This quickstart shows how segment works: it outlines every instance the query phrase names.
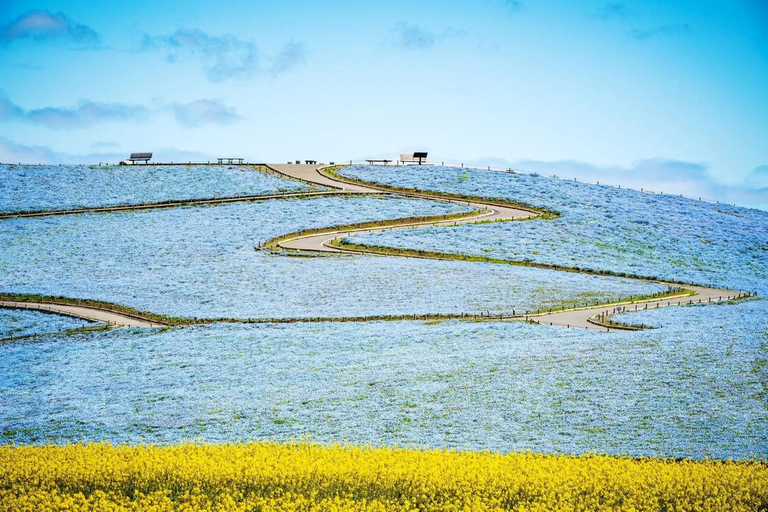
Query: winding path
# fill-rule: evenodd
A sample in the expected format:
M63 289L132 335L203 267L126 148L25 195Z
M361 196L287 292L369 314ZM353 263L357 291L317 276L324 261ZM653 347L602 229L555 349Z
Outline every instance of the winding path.
M446 220L435 218L404 223L395 219L382 226L358 228L353 227L336 230L330 228L321 233L289 235L275 244L278 248L291 251L315 253L338 253L380 255L376 250L363 248L349 249L331 245L333 240L350 235L429 226L473 224L479 222L521 220L539 216L542 212L478 200L462 200L437 193L396 190L381 186L357 183L334 177L324 172L321 166L293 164L270 164L269 169L285 176L332 189L328 191L323 191L189 201L177 201L131 206L120 206L74 210L0 215L0 219L8 217L57 215L76 213L120 211L159 208L196 204L218 204L232 202L263 200L290 197L343 194L391 194L467 205L475 209L463 216ZM685 285L685 290L694 294L626 303L615 303L548 313L503 316L507 318L524 319L538 324L600 330L617 330L623 326L606 326L601 320L608 319L622 307L626 312L700 302L714 302L747 296L737 291ZM109 310L93 307L43 302L18 302L0 301L0 308L36 309L108 324L112 326L139 327L158 327L164 324ZM406 253L406 257L435 258L440 255L419 256ZM658 284L672 286L677 284L654 281ZM442 259L449 259L450 255L443 255Z
M406 196L461 203L483 211L481 215L475 215L448 221L420 222L383 227L341 230L309 235L300 235L278 243L279 247L294 251L380 255L374 250L357 249L353 250L332 246L331 242L335 239L356 234L379 232L394 229L404 229L416 227L469 224L481 221L502 221L526 219L536 216L532 211L477 201L459 201L437 194L395 191L385 187L373 186L365 186L336 179L323 172L319 166L291 164L285 165L269 165L270 168L286 176L349 192L366 193L395 193ZM590 329L605 331L621 329L622 326L606 327L591 319L597 315L604 315L608 318L618 312L616 307L621 307L627 312L686 304L697 303L714 302L747 296L747 294L732 290L718 289L696 286L685 286L685 290L693 292L694 296L688 295L628 303L614 303L542 314L524 315L523 317L533 322L545 325ZM658 284L675 287L680 285L659 281L653 281Z
M677 297L670 297L658 300L639 301L630 303L619 303L543 314L537 315L531 315L527 317L532 321L544 325L578 328L585 328L604 331L617 330L622 327L606 327L590 319L599 315L604 315L608 317L620 312L617 308L622 308L624 312L632 312L671 306L714 302L747 296L741 292L693 286L684 287L696 294Z
M355 253L359 252L333 247L329 243L336 238L353 234L371 233L397 229L431 226L468 224L483 221L501 221L527 219L537 215L531 211L506 206L470 201L449 200L438 194L393 191L384 187L366 186L339 180L321 172L321 167L311 165L289 164L275 164L268 167L286 176L312 182L322 186L335 188L346 192L380 194L393 194L463 204L481 211L480 214L472 213L462 218L447 220L418 222L375 228L352 229L311 235L303 235L278 243L281 248L297 251L328 252L339 253Z
M110 326L123 327L158 327L162 324L147 321L113 312L90 307L49 303L0 301L0 308L11 309L19 309L36 310L46 312L54 313L95 322L103 322Z

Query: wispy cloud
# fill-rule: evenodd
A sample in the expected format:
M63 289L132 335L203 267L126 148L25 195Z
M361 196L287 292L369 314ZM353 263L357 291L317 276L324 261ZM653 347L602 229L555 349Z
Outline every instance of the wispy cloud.
M116 103L105 103L86 101L82 101L78 106L70 108L50 107L29 110L25 110L14 103L8 98L0 96L0 121L6 121L19 120L41 125L55 129L86 128L105 121L126 121L144 118L150 112L146 107Z
M87 128L102 122L115 121L128 121L141 119L147 116L149 112L147 107L117 103L104 103L83 101L78 106L71 108L48 107L27 111L25 117L28 121L54 129Z
M750 186L754 188L764 188L768 189L768 165L763 165L757 167L750 172L745 179L745 183Z
M227 106L223 101L216 99L203 99L186 103L158 104L151 109L141 105L132 105L120 103L104 103L83 100L76 107L48 107L25 110L0 93L0 121L21 121L40 125L54 129L63 129L86 128L105 122L125 122L142 120L155 113L162 112L171 112L180 124L193 127L205 124L228 124L241 118L234 107Z
M73 22L63 12L53 13L43 10L29 12L14 19L4 25L0 25L0 45L7 45L18 41L29 40L40 42L58 40L66 41L84 47L94 47L100 45L100 35L89 26Z
M226 106L222 101L214 99L203 99L184 104L172 104L171 108L177 121L182 124L192 127L196 127L205 124L230 124L235 121L241 119L234 108Z
M149 111L146 107L116 103L105 103L86 101L82 101L78 106L70 108L48 107L29 110L25 110L14 103L6 97L0 95L0 121L8 121L19 120L41 125L55 129L86 128L105 121L126 121L140 119L146 117Z
M294 68L305 62L308 51L304 43L294 41L290 41L284 45L279 54L273 59L268 72L273 76L277 76Z
M666 36L678 34L686 32L690 29L688 23L675 24L664 25L651 29L637 29L630 32L633 38L639 41L644 41L659 36Z
M185 59L194 59L200 62L204 72L211 82L220 82L231 79L240 80L250 78L265 71L276 76L293 68L304 61L306 54L305 44L293 41L286 44L278 55L272 59L262 54L253 42L244 40L231 35L213 36L198 29L181 29L168 36L151 37L145 34L141 44L141 51L164 51L168 62L175 63ZM268 61L272 60L272 64L266 70L262 64L262 60Z
M4 96L0 95L0 121L5 121L9 120L20 119L25 116L25 111L20 107Z
M417 50L424 51L433 49L436 44L450 38L460 36L462 32L453 28L447 28L438 33L433 32L418 25L410 25L401 22L396 25L390 30L394 37L394 45L399 48L407 50Z
M392 32L395 37L395 44L401 48L413 50L428 50L433 48L435 44L435 35L431 32L417 25L407 25L404 23L399 23L392 28Z
M60 158L58 154L49 148L44 146L29 146L16 143L6 138L0 137L0 162L5 163L41 163L45 164L60 163L64 163L67 161Z
M4 163L57 164L61 163L68 164L91 164L101 162L111 162L116 163L128 157L128 152L121 152L107 149L88 153L75 154L57 151L49 147L36 145L31 146L17 143L9 139L0 137L0 162ZM153 152L155 160L167 162L208 161L215 161L215 155L192 150L188 150L171 147L149 147L141 147L140 150ZM259 160L248 155L249 160Z
M607 21L617 19L626 19L635 16L635 12L625 4L621 3L607 3L604 5L596 8L591 14L591 16L597 19Z
M168 62L174 63L184 58L197 58L201 63L205 73L211 81L218 82L228 79L236 79L249 78L259 71L259 52L253 43L241 40L233 36L214 37L196 29L181 29L168 36L157 37L153 38L145 36L141 47L146 50L158 49L165 52Z

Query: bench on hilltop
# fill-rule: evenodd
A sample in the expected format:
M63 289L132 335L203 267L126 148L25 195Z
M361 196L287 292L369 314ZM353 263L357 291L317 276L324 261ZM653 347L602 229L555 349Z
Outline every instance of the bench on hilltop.
M147 164L152 157L153 153L149 152L147 153L132 153L128 159L132 164L142 161Z
M218 160L218 164L224 164L225 159L227 164L243 164L243 162L244 158L234 157L219 157Z
M366 163L367 162L372 165L376 163L382 163L385 165L389 164L392 160L386 159L366 159Z
M427 157L428 153L426 152L413 152L415 153L404 154L400 154L400 162L404 164L407 163L417 163L419 166L426 162Z

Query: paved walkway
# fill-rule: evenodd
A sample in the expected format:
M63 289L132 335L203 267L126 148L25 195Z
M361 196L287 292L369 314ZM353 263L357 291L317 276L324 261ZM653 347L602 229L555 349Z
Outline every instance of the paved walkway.
M267 167L290 178L298 179L304 181L331 188L348 192L375 193L380 193L380 191L370 187L346 183L339 181L318 172L319 166L298 164L268 164Z
M0 308L37 310L50 312L96 322L102 322L114 327L157 327L161 325L154 323L122 315L118 313L88 307L45 303L34 303L20 302L0 301Z
M619 312L617 306L628 312L687 304L715 302L743 296L739 291L725 290L686 285L681 288L693 291L697 295L645 301L633 303L619 303L582 309L558 312L549 314L531 315L527 318L540 324L576 328L586 328L604 331L609 330L614 331L620 328L607 328L590 323L588 319L596 315L605 314L609 316ZM658 284L673 286L681 286L670 283L661 282ZM632 323L631 317L627 323Z
M297 196L355 193L360 194L391 194L464 204L475 209L474 213L457 219L417 222L372 228L354 229L295 237L277 244L282 248L299 251L334 253L366 253L365 250L349 250L337 248L330 245L331 240L349 235L428 226L441 226L469 224L484 221L503 221L524 219L538 215L533 211L478 201L464 201L430 193L393 191L384 187L344 182L322 172L318 166L294 164L270 164L271 169L286 176L334 189L330 191L246 197L183 202L201 204L270 199ZM727 300L741 295L737 291L690 286L683 287L695 292L696 296L653 300L629 304L611 304L546 314L532 315L527 318L543 325L564 326L583 329L608 330L604 327L593 324L587 319L602 313L609 315L616 313L617 306L624 307L627 312L683 304ZM0 308L34 309L53 312L87 320L106 323L113 326L138 327L156 327L161 325L137 319L114 312L84 306L0 301ZM25 216L38 216L99 211L116 211L179 206L182 202L169 202L149 205L111 207L30 214ZM659 282L663 285L678 286L673 284ZM378 255L374 250L368 254Z
M394 192L383 187L357 185L338 180L326 174L319 172L319 166L294 164L272 164L268 166L289 177L301 179L325 186L337 188L348 192L378 194L385 193L457 203L466 205L481 211L480 215L473 215L457 219L442 221L429 221L373 228L355 229L311 235L302 236L277 244L284 249L319 252L354 252L333 247L329 244L334 238L355 234L380 232L395 229L406 229L418 227L448 225L459 225L475 223L482 221L494 221L517 220L531 217L536 215L530 211L504 206L478 202L455 200L448 200L443 196L417 192Z
M370 233L399 229L430 226L470 224L481 221L502 220L515 220L535 216L531 211L481 202L470 202L451 199L443 196L417 192L402 192L389 190L385 187L365 186L343 182L321 172L319 166L287 164L269 166L287 176L351 192L364 193L394 193L407 196L440 200L469 205L484 212L479 215L447 221L424 222L377 228L353 229L297 237L278 243L280 247L290 250L333 253L366 253L364 250L351 251L331 246L330 242L335 239L355 234ZM604 313L608 315L614 314L619 303L574 310L529 316L528 318L543 325L548 325L598 330L605 331L609 329L587 321L593 316ZM694 296L644 301L636 304L621 304L627 312L637 310L700 302L714 302L742 296L737 291L693 286L684 286L684 288L696 292ZM674 287L678 284L660 282L660 284ZM376 255L375 250L369 253Z

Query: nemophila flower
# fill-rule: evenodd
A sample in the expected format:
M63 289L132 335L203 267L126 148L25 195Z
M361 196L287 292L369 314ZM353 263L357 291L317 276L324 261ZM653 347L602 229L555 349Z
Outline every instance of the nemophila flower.
M192 438L220 442L260 438L283 439L312 432L319 442L347 439L352 442L509 451L525 449L551 453L584 453L592 451L637 456L750 459L768 444L768 427L764 404L764 383L768 378L763 347L767 301L755 300L732 305L661 309L664 328L650 331L609 333L529 325L516 322L428 322L312 323L283 325L219 324L164 330L124 329L3 344L0 362L0 433L8 443L60 443L84 439L101 439L119 443L173 443Z
M294 258L253 249L262 242L286 233L332 225L406 217L441 215L472 210L463 205L398 197L322 197L233 204L214 207L188 207L148 211L5 220L0 235L0 264L6 272L2 291L66 296L102 300L170 316L210 318L230 317L239 318L333 317L446 313L509 312L654 293L663 288L655 284L476 263L357 256Z
M357 166L340 169L343 175L367 181L413 189L438 191L518 201L535 207L553 209L562 215L557 219L498 223L435 229L431 228L360 235L351 238L355 243L400 248L414 248L442 252L478 255L519 261L528 260L544 263L616 272L768 293L768 212L667 195L656 194L537 175L439 167L394 168Z
M8 340L15 338L61 332L66 330L98 325L95 323L70 317L30 310L16 309L0 309L0 339Z
M212 166L205 165L163 166L93 166L77 165L55 166L26 166L5 164L0 167L0 213L24 211L61 210L103 206L130 205L178 200L202 199L308 191L323 189L301 182L281 177L250 166Z

